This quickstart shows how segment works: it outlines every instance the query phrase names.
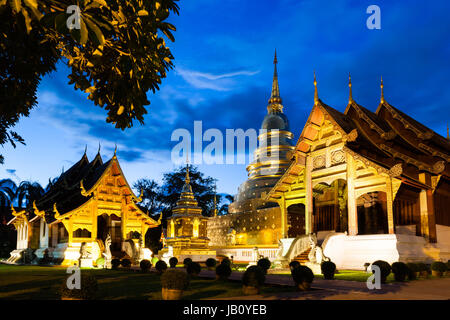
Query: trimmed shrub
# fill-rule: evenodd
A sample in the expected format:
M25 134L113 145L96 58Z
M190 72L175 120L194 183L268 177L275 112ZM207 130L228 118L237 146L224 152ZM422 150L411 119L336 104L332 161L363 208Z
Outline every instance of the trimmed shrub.
M87 300L91 300L95 299L95 296L98 289L97 279L93 275L87 274L81 274L81 278L80 289L69 289L67 286L67 279L64 280L61 286L60 290L61 298L76 299Z
M231 261L228 257L224 257L226 258L222 259L221 264L225 264L231 267Z
M381 282L384 283L385 283L387 278L391 272L391 267L389 263L385 261L381 260L378 260L374 262L371 264L379 267L381 272ZM375 272L373 271L372 271L373 273Z
M145 259L140 262L140 267L142 272L148 272L149 268L150 269L152 265L150 261L146 259Z
M305 266L300 265L292 270L291 272L293 279L297 286L300 290L308 290L314 278L314 275L311 269Z
M212 258L208 258L205 263L207 267L211 269L215 267L217 263L216 259Z
M121 264L121 263L120 259L114 258L116 259L112 259L111 261L111 265L112 269L116 269L114 270L118 269L118 268Z
M247 268L243 275L242 280L243 285L246 286L254 287L258 288L264 284L265 280L265 273L263 269L261 267L253 265Z
M446 264L440 261L436 261L431 264L431 269L434 276L436 276L440 277L446 272L447 268Z
M175 268L178 263L178 259L175 257L173 257L169 259L169 262L170 268Z
M128 259L124 259L120 261L122 262L121 263L122 267L126 268L130 268L131 264L131 261Z
M268 269L270 268L271 264L270 260L266 258L261 258L263 259L258 260L257 265L258 266L263 270L266 275Z
M328 280L332 280L334 279L334 275L336 270L336 266L333 262L329 261L323 261L321 265L321 271L324 277L324 279Z
M416 263L416 264L418 271L419 272L428 271L428 268L426 264L422 263Z
M183 260L183 264L185 268L191 263L192 263L192 259L190 258L186 258Z
M188 287L189 283L189 277L187 273L182 270L174 269L169 269L161 275L161 283L162 287L167 289L174 290L184 290Z
M289 263L289 267L292 273L292 269L293 271L294 269L299 267L301 264L297 261L293 261Z
M222 263L216 267L216 274L218 279L225 280L231 275L231 267L227 264Z
M392 265L392 271L394 274L395 281L397 281L401 282L405 280L409 273L409 270L406 264L402 262L394 262Z
M167 270L167 265L165 261L161 260L157 261L157 262L155 266L155 269L160 273L162 273Z
M413 280L417 279L417 273L420 271L417 265L418 264L412 263L407 263L406 266L408 269L408 280Z
M152 265L154 265L154 267L159 260L158 257L154 256L156 257L153 257L151 261Z
M187 265L186 270L188 274L192 276L196 276L200 273L201 269L201 267L199 263L195 262L191 262L191 263Z

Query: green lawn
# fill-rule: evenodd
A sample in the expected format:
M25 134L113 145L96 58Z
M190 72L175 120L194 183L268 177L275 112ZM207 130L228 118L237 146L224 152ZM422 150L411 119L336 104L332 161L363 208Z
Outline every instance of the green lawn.
M15 266L0 264L0 299L60 299L58 291L61 284L68 275L64 267ZM96 276L99 288L97 298L109 300L120 299L161 299L160 275L153 273L144 273L122 270L110 270L82 269L82 272L87 272ZM183 299L197 299L230 297L242 295L242 283L233 281L218 281L210 279L192 279L188 290L184 291ZM279 286L264 286L262 293L284 292L295 291L295 287Z

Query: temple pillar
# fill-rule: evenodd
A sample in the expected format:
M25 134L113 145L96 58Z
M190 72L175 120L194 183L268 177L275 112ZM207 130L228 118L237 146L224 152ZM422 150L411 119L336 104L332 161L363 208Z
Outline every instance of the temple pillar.
M431 242L437 242L435 219L434 210L434 202L432 192L432 190L422 190L420 193L420 221L421 235Z
M394 234L395 232L394 226L393 207L393 199L392 179L389 175L386 179L386 186L387 206L387 211L388 229L388 233L390 234Z
M347 187L348 197L347 201L348 201L347 205L348 213L348 235L357 235L358 233L357 205L357 201L355 191L356 169L356 162L350 154L347 154Z
M287 238L288 236L288 231L287 212L286 203L284 195L284 193L281 198L278 202L280 208L281 214L281 238Z
M305 174L305 234L309 234L313 232L312 224L313 212L313 199L312 176L312 157L308 156L306 157Z
M73 226L72 215L69 219L69 221L67 225L68 226L67 230L68 234L68 244L69 246L72 245L73 237Z
M98 210L97 205L92 204L92 223L91 236L91 240L92 242L96 241L98 234L98 215L97 217ZM103 242L103 239L102 240Z

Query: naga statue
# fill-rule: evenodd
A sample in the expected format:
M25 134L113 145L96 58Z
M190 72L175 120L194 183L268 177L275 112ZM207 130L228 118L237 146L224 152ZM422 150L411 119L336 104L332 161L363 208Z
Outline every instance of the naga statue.
M111 236L108 232L106 239L105 240L105 251L103 254L103 255L105 258L105 267L109 269L111 266L112 254L110 248L112 241Z
M311 233L309 237L310 244L311 248L311 250L308 256L309 261L312 263L320 265L323 261L330 261L330 259L326 257L325 256L321 247L317 245L317 237L315 233Z

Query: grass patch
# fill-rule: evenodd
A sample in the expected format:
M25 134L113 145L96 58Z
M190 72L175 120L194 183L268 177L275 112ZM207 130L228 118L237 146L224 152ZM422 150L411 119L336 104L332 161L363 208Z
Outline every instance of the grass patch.
M0 264L0 299L15 299L20 300L25 299L56 300L60 299L59 289L62 282L69 276L66 272L66 267L17 266ZM98 282L98 288L97 299L111 300L124 299L137 300L162 299L161 292L160 276L154 272L144 273L126 270L82 269L82 272L93 274ZM242 295L242 285L240 281L223 281L201 278L192 278L189 287L183 294L183 299L200 299L233 297ZM293 291L294 287L266 285L262 288L261 293L287 292Z

